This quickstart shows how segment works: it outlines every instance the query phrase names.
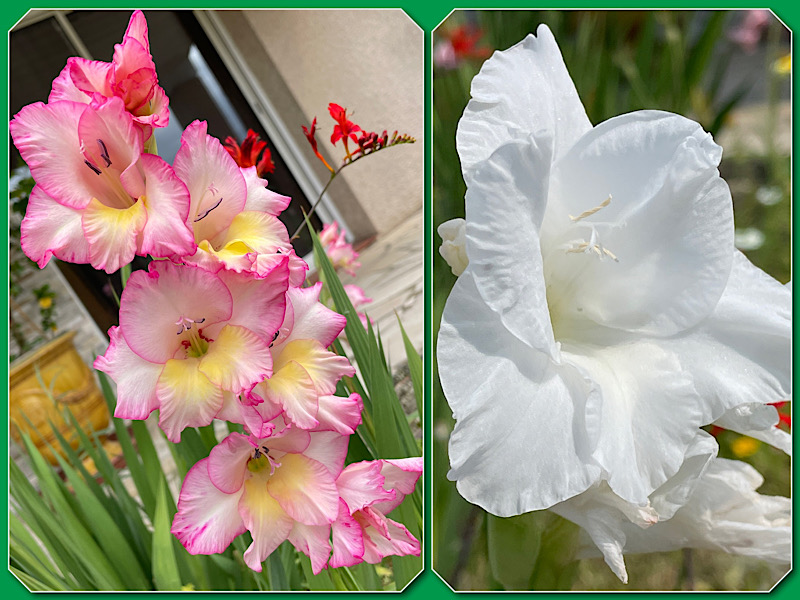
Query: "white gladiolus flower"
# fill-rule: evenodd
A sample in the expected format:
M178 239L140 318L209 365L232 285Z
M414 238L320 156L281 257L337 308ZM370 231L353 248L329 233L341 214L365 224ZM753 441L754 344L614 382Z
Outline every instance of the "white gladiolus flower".
M552 508L585 528L608 557L626 544L604 520L607 506L641 528L670 518L687 500L716 451L716 443L699 428L720 419L740 431L762 431L762 438L788 450L788 435L765 430L764 422L778 422L775 408L763 405L790 397L790 290L763 273L735 249L731 195L717 168L723 151L698 124L683 117L659 111L637 111L591 126L549 28L544 26L508 51L494 53L472 82L472 98L458 126L457 144L467 188L465 242L466 264L446 303L438 343L439 374L457 424L450 438L451 477L464 498L501 517Z

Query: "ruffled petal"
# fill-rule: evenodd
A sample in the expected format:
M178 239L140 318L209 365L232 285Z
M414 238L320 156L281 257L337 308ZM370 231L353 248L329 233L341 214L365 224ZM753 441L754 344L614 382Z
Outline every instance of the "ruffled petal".
M533 134L549 136L554 140L554 154L557 159L592 127L567 70L555 39L546 25L540 25L535 36L531 34L522 41L506 51L496 52L483 66L471 85L471 99L459 123L456 139L459 156L465 174L477 164L489 157L498 147L512 140L526 139Z
M242 496L238 506L246 527L251 533L253 541L244 554L244 562L252 569L257 572L261 572L262 568L261 564L281 543L287 539L292 529L294 521L281 507L277 501L268 493L264 481L260 478L254 478L246 481L244 487L245 492Z
M384 485L385 489L394 491L394 498L379 502L373 505L374 509L384 514L388 514L403 502L404 497L413 492L423 470L424 462L422 456L402 459L381 460L381 474L385 479Z
M566 364L556 365L545 355L530 348L506 332L498 314L488 309L481 299L469 269L457 281L447 302L438 341L439 372L444 391L457 422L449 444L452 469L447 477L456 481L459 492L468 500L499 516L508 516L546 508L582 492L600 477L600 469L590 458L593 449L584 418L588 399L597 395L575 369Z
M324 347L330 346L343 329L346 323L346 318L323 305L319 300L319 295L322 288L321 282L307 288L290 287L287 292L287 296L292 308L292 319L290 323L285 323L284 326L291 328L287 338L277 340L278 342L287 343L294 340L315 339Z
M779 416L777 409L773 406L757 403L748 403L730 409L714 422L716 426L743 434L771 445L791 456L792 450L792 441L791 434L778 428Z
M390 488L384 487L385 479L381 472L383 461L364 461L348 465L339 476L336 483L341 498L346 504L351 515L357 511L381 501L390 501L395 499L395 492Z
M736 406L751 403L770 403L788 399L791 394L791 324L792 302L791 291L750 263L738 250L734 255L732 270L725 291L710 317L697 327L682 336L661 340L659 344L671 350L679 357L682 369L691 373L698 391L712 407L712 421Z
M21 225L21 246L26 255L33 260L42 268L48 263L51 256L73 263L89 263L89 245L82 229L81 211L59 204L36 185L31 192L23 221Z
M352 566L362 562L365 550L362 529L358 522L352 517L346 503L340 499L339 517L331 526L333 548L333 552L329 562L331 568L335 568L343 566Z
M218 140L207 134L207 124L203 121L194 121L184 130L181 140L181 145L174 160L174 171L187 186L191 198L190 219L193 223L195 238L198 242L202 240L211 240L228 227L235 216L242 211L247 197L247 192L244 179L239 168Z
M266 213L270 215L277 216L287 208L291 201L290 197L284 196L270 190L266 187L268 182L258 176L256 166L241 169L245 182L247 190L247 198L243 211L257 211Z
M330 537L331 528L329 525L321 526L312 526L295 523L289 535L288 539L297 550L304 553L311 559L312 571L315 574L319 574L325 567L331 552Z
M149 154L143 154L140 159L146 182L145 196L142 200L147 208L147 222L143 230L140 252L156 257L181 257L193 253L196 246L191 228L187 224L189 205L189 196L185 185L179 180L170 166L162 158Z
M220 490L211 482L208 472L209 459L203 459L191 468L184 479L178 500L177 509L170 532L176 536L190 554L214 554L223 552L237 536L245 532L246 528L238 509L242 488L231 493L226 493Z
M298 362L291 361L278 368L273 375L259 386L259 394L264 394L266 400L282 407L290 421L303 429L314 429L319 423L315 417L318 411L317 392L313 381L306 370Z
M248 458L253 454L255 447L248 437L239 433L233 432L210 451L207 468L209 478L215 487L227 494L232 494L242 489L247 469Z
M303 452L305 456L315 460L325 466L333 477L337 478L342 471L348 448L349 436L340 434L336 432L323 431L321 432L311 432L310 437L309 444Z
M94 368L108 374L116 383L117 400L114 414L115 418L144 420L160 405L156 391L157 384L163 368L163 364L156 364L146 361L130 350L118 326L109 329L110 344L103 356L98 356L94 362Z
M111 274L132 261L137 252L139 235L147 221L147 212L144 203L138 201L130 207L122 209L106 206L94 197L82 212L82 228L89 247L89 258L93 267Z
M421 552L420 542L401 524L384 517L386 532L385 536L381 531L370 525L364 528L364 543L365 547L364 562L375 564L379 563L385 556L403 556L408 555L419 556Z
M218 276L224 282L231 294L233 303L233 310L228 322L231 324L246 327L269 343L283 321L286 310L286 291L288 287L288 260L284 258L276 263L275 267L262 277L254 277L222 270L218 272Z
M347 358L329 351L318 342L312 339L306 340L296 339L281 346L275 354L275 370L278 371L291 362L295 362L302 367L311 379L319 395L329 395L335 393L337 382L344 376L352 377L356 371Z
M354 435L356 428L362 423L362 415L363 403L360 395L353 393L347 397L331 396L319 396L316 418L318 422L317 431L335 431L342 435Z
M188 427L199 427L209 425L221 407L223 402L222 391L210 381L199 369L200 361L196 358L187 358L183 360L170 359L166 363L157 383L157 392L160 403L159 425L171 442L179 442L182 430Z
M267 345L263 339L245 327L230 325L226 325L209 345L207 353L200 358L199 369L216 387L237 393L250 389L255 385L272 374L272 358Z
M78 135L78 123L87 106L79 103L63 101L51 104L35 103L25 106L10 123L10 132L15 144L38 186L62 205L77 209L85 207L92 197L98 197L95 191L103 188L96 180L98 176L84 163L85 159L80 151L81 141Z
M179 323L181 318L191 319L196 323L202 321L201 329L228 319L232 313L232 297L226 286L216 275L195 267L174 265L166 261L152 261L147 272L137 271L132 274L123 293L120 309L120 323L127 342L133 351L143 358L152 362L163 363L174 356L183 338L175 334L181 329Z
M547 211L542 227L542 245L550 311L560 339L572 334L568 322L588 319L604 326L666 337L693 327L712 312L726 286L733 254L733 211L729 189L717 170L722 150L698 124L675 114L653 111L640 111L609 119L588 133L553 167Z
M551 154L547 138L542 142L513 142L500 147L489 159L475 167L467 179L466 210L466 250L469 261L466 272L471 273L480 296L488 307L499 315L503 327L531 347L555 356L556 348L548 308L549 295L545 283L538 232L548 200L548 185Z
M339 498L334 479L324 465L303 455L297 454L286 454L280 460L280 465L266 483L269 493L292 519L307 525L326 525L334 521L338 514L338 506Z
M709 405L696 391L690 374L682 370L678 358L655 343L644 340L630 340L622 343L597 346L562 344L564 361L576 365L594 381L602 394L598 418L599 435L593 458L607 472L605 476L614 492L627 501L636 504L645 503L649 495L677 471L683 462L684 456L698 429L709 422L711 414Z

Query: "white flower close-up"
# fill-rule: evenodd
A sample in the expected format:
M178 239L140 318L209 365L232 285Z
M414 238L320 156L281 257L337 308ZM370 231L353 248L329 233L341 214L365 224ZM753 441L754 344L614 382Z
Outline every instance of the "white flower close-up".
M782 563L790 562L789 500L757 495L758 474L743 464L717 458L717 442L700 427L715 423L790 451L790 435L775 428L778 411L767 404L790 399L791 290L764 273L735 248L732 195L718 170L723 151L698 123L675 114L650 110L625 113L592 127L550 30L544 25L515 46L492 56L471 83L471 99L458 125L457 146L466 188L466 221L440 224L441 254L459 277L445 305L437 346L440 382L457 424L449 440L450 477L464 498L501 518L549 508L583 528L621 580L628 581L621 554L686 547L711 547Z

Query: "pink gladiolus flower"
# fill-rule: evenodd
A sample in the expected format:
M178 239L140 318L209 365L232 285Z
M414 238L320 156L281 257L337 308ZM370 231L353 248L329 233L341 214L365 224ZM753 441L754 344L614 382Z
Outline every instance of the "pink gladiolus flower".
M337 486L341 499L339 505L339 516L332 526L333 552L329 563L331 567L351 566L361 562L378 563L387 555L420 555L420 544L403 525L384 516L400 505L406 495L412 493L423 469L423 459L418 457L409 459L368 461L352 464L344 469L337 479Z
M322 283L306 288L289 288L286 294L287 300L285 318L270 346L273 369L271 376L265 379L237 401L232 397L227 397L221 418L246 425L256 436L262 437L268 434L269 421L282 413L288 422L304 430L332 430L344 435L352 434L361 420L361 399L356 393L346 397L335 396L337 382L344 376L354 376L355 370L346 358L327 349L344 327L346 318L332 311L318 301Z
M348 284L343 286L348 298L353 306L353 308L357 310L364 305L372 302L372 298L367 297L363 289L356 285L352 284ZM367 315L361 312L358 312L358 316L364 327L368 329L368 323L374 323Z
M156 408L160 409L159 424L171 441L178 442L183 428L208 425L222 408L225 393L236 395L248 391L265 378L272 375L273 363L269 346L284 316L286 291L288 284L288 256L262 278L223 270L216 274L191 265L180 266L164 261L153 261L148 272L138 271L131 275L121 299L119 327L112 327L109 332L111 343L105 354L95 360L94 367L109 374L117 383L117 403L115 417L144 420Z
M155 68L150 51L146 19L140 10L133 12L121 44L116 44L112 62L92 61L77 57L70 58L65 67L53 82L48 103L65 100L87 104L91 102L97 105L113 97L121 98L127 111L131 114L143 133L143 141L151 137L153 127L167 127L169 118L168 99L163 89L159 86Z
M52 255L69 262L86 263L110 273L129 263L136 254L163 257L193 253L195 245L186 222L189 211L189 195L186 188L166 162L157 156L143 153L141 136L119 98L113 98L97 107L70 101L61 101L48 104L36 103L24 107L11 122L10 131L21 156L27 163L36 182L22 226L22 249L42 268Z
M244 554L244 561L251 569L260 572L262 562L287 538L298 550L310 556L314 572L319 573L326 564L331 549L329 540L330 524L338 518L339 494L336 481L342 469L347 450L348 437L332 432L311 433L288 426L280 418L274 423L276 434L262 438L233 433L212 450L209 457L198 462L187 474L180 493L177 512L173 521L172 531L190 554L212 554L224 551L237 535L249 530L254 540Z
M323 227L319 237L320 241L333 265L337 269L341 268L352 276L355 276L355 271L361 264L355 261L359 255L350 244L345 241L345 231L339 231L338 222L334 221Z
M189 216L198 250L191 256L184 256L183 260L214 271L224 268L240 272L252 272L258 274L268 272L285 256L289 255L290 285L297 286L303 283L308 266L293 250L285 225L276 217L289 205L290 199L266 189L267 182L258 176L255 167L240 169L218 139L208 135L206 122L196 121L187 127L182 136L182 143L174 162L175 171L188 188L191 198Z

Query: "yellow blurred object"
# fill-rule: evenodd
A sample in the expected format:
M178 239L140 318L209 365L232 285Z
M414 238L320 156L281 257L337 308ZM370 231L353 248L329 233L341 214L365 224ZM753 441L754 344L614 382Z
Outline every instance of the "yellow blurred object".
M24 355L12 363L10 373L9 416L14 426L10 427L11 435L17 442L21 442L17 427L29 435L44 457L54 465L58 462L47 444L60 449L59 443L50 425L51 421L64 438L75 448L80 444L77 436L73 434L71 425L62 415L62 410L67 406L79 423L87 429L102 430L108 425L109 419L108 409L91 371L78 354L73 344L74 332L66 332L33 351Z
M791 54L787 54L780 57L773 63L772 68L774 72L780 75L789 75L791 72Z
M746 436L740 436L731 443L731 448L734 454L739 458L744 458L755 454L758 450L762 442Z
M38 300L38 303L41 309L45 310L51 307L53 303L53 301L52 297L43 297Z

